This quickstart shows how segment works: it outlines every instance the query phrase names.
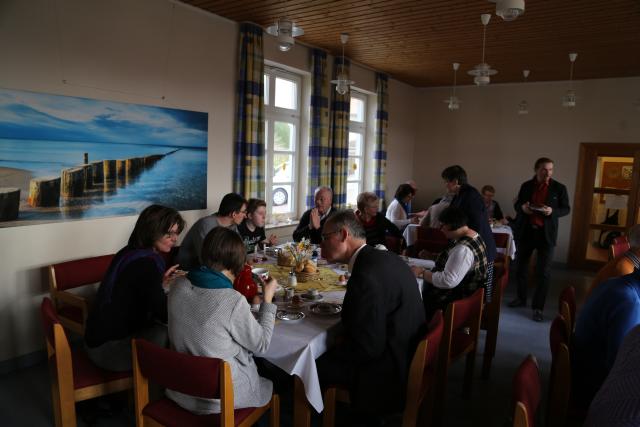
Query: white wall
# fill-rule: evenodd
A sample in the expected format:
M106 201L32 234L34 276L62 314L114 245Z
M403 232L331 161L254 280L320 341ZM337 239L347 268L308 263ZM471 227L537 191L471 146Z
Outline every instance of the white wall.
M2 0L0 4L0 87L209 112L207 203L209 211L217 207L222 196L232 189L237 34L238 24L170 0L112 0L97 2L78 0ZM39 350L44 347L39 322L38 306L48 289L44 266L61 261L115 252L124 245L135 222L136 217L118 217L0 229L0 362ZM390 141L396 135L398 140L388 151L394 162L388 172L395 180L412 166L407 153L413 141L413 124L407 117L414 109L407 109L414 98L410 87L392 81L390 92L391 116L403 121L390 126ZM278 52L271 37L265 37L265 58L299 70L307 70L309 65L308 48L298 45L286 54ZM371 71L355 66L354 73L363 89L375 92L375 80ZM190 225L207 211L182 212ZM276 234L287 236L291 230L283 229Z
M512 199L516 196L521 183L533 176L533 164L538 157L547 156L555 160L555 178L566 185L573 205L578 163L579 144L583 142L640 142L640 110L634 106L640 93L640 77L633 78L592 80L573 82L578 96L577 105L572 111L561 107L561 100L569 82L560 82L492 85L483 88L471 87L458 87L458 97L463 101L458 112L449 112L444 101L450 94L450 88L425 89L421 91L418 118L417 142L413 160L415 176L420 188L415 205L428 206L431 201L443 193L444 189L440 173L445 167L458 163L466 169L471 184L479 188L489 183L496 187L496 197L506 214L514 214ZM570 215L561 220L556 261L566 262L572 220ZM517 115L517 105L523 98L529 102L529 115Z

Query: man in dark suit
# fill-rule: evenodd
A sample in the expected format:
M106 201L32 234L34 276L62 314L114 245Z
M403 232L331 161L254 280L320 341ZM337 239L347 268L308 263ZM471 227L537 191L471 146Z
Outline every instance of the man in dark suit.
M394 253L374 249L366 244L366 233L352 211L340 211L328 219L322 233L322 254L331 262L348 263L351 274L343 303L342 318L344 340L320 358L317 363L321 385L342 384L349 389L352 408L365 425L375 425L376 416L403 411L409 365L421 334L425 329L425 316L417 282L408 265Z
M563 184L551 179L554 165L551 159L543 157L536 160L534 168L536 176L522 184L514 207L517 213L515 236L518 243L517 252L517 269L518 297L509 304L510 307L517 307L526 306L527 294L527 277L529 261L533 251L537 250L537 260L535 272L536 278L536 289L532 300L533 320L538 321L544 320L542 314L550 280L550 270L557 239L558 229L558 218L567 215L570 211L567 189Z
M304 238L309 239L314 244L321 244L321 235L323 227L327 219L335 212L332 208L332 201L333 193L330 187L323 186L316 189L314 195L315 207L306 211L302 216L297 227L293 233L293 239L297 242Z

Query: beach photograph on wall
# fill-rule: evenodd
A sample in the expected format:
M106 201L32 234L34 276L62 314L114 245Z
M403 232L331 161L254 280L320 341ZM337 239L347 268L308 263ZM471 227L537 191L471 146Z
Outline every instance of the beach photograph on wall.
M6 89L0 88L0 227L20 226L50 222L114 216L135 215L154 202L180 210L206 209L207 142L208 113Z

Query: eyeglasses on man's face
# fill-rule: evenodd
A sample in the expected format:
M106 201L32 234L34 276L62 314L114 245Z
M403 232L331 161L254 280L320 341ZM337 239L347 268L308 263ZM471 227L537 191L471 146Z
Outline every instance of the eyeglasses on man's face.
M336 231L325 232L327 233L322 233L321 236L322 241L325 241L328 237L332 235L340 232L340 230L334 230Z

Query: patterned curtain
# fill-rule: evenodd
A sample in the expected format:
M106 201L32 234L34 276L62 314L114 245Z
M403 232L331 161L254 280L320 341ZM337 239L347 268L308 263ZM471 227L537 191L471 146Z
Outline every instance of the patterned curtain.
M330 125L332 165L331 180L331 186L333 190L333 206L338 209L344 209L346 206L346 196L348 171L349 133L350 109L350 91L341 96L336 90L334 86L332 86L331 120ZM334 62L333 73L333 79L337 79L338 74L342 71L342 57L337 57ZM344 72L345 78L349 78L350 64L349 60L345 58L344 67Z
M388 119L388 76L380 73L376 73L376 89L377 93L376 126L374 153L374 192L379 198L381 203L380 208L384 210L385 204L385 176L387 153L386 154Z
M248 198L264 198L265 189L264 166L265 147L264 138L264 83L263 79L264 69L262 28L253 24L243 23L240 28L238 68L239 72L237 88L237 104L235 152L234 191Z
M318 49L313 49L311 54L312 86L310 116L310 136L308 170L308 192L306 200L307 209L314 207L314 192L319 186L331 186L331 147L329 141L329 127L328 96L329 88L327 64L327 53Z

